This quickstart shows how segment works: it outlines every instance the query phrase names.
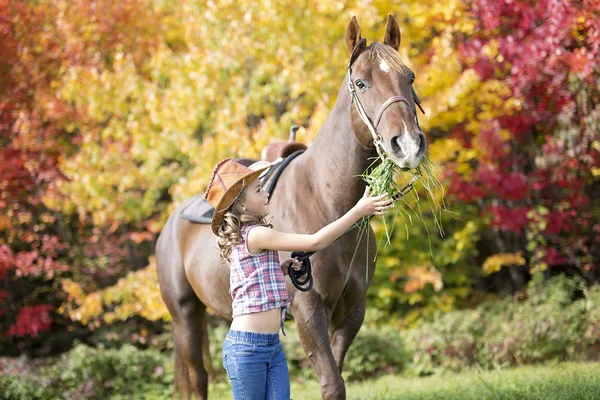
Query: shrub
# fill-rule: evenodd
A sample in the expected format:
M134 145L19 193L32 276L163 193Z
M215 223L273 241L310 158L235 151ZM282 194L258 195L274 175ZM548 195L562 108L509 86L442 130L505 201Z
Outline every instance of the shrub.
M409 360L403 342L399 336L397 330L391 327L388 326L379 328L363 328L359 333L350 347L346 356L343 371L344 378L348 380L360 380L375 377L382 374L396 373L402 371Z
M398 372L403 370L408 358L397 330L390 327L369 327L365 323L353 342L345 358L343 373L344 379L353 380L365 379L388 373ZM286 323L287 336L283 341L291 378L299 381L315 379L314 371L309 362L298 338L296 326L292 323Z
M53 390L43 383L43 379L31 377L25 377L13 375L7 375L0 377L0 398L8 400L43 400L56 398Z
M162 354L154 350L141 350L128 344L116 349L93 348L79 343L71 350L53 364L40 369L37 374L29 376L3 376L0 381L0 397L10 400L33 399L71 399L130 398L135 394L143 393L144 398L167 398L171 396L173 375L169 369L165 369L166 359Z
M542 361L576 359L589 348L600 344L600 314L592 304L597 304L600 297L598 287L586 289L581 279L558 276L545 282L541 275L533 278L527 290L527 300L504 299L493 303L485 303L472 310L456 311L439 315L431 322L407 331L406 342L412 356L411 370L422 376L446 370L458 371L473 364L486 367L533 363Z
M164 366L164 358L160 353L150 350L142 351L131 345L127 344L118 349L93 348L83 345L77 345L69 354L65 369L61 374L61 379L67 387L72 388L71 392L78 399L82 393L85 397L91 396L96 397L103 393L109 392L118 393L126 395L149 390L147 386L153 382L168 384L169 380L165 379Z

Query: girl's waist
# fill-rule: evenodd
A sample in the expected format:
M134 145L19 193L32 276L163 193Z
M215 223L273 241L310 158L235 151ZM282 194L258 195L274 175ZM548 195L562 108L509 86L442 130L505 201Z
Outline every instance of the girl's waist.
M234 316L233 321L230 328L235 331L239 331L266 334L273 334L277 335L281 325L281 320L283 311L281 307L277 307L262 311L246 313Z

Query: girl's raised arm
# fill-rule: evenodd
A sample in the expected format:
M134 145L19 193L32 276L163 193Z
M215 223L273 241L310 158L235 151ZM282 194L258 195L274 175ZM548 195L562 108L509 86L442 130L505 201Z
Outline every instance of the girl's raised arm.
M300 234L284 233L265 227L257 227L251 230L248 235L248 248L251 253L256 254L266 250L289 251L318 251L327 247L363 216L374 215L381 215L388 209L392 207L393 200L389 198L387 194L373 197L369 197L369 188L368 185L363 196L356 205L340 218L324 227L314 234Z

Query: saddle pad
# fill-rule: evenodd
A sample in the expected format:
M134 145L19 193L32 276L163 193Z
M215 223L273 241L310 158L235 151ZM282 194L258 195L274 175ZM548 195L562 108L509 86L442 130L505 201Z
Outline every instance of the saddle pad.
M214 209L203 196L199 196L190 203L190 204L181 211L180 216L185 219L195 222L203 224L210 224L214 213Z

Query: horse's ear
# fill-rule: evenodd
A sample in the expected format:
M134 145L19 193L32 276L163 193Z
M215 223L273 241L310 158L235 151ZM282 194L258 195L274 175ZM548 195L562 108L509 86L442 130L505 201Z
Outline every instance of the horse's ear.
M353 16L348 24L346 31L346 43L349 53L353 54L352 53L356 45L361 39L361 34L360 27L355 16Z
M401 41L401 36L399 26L397 22L394 17L390 14L387 21L385 34L384 43L392 47L397 50L399 49Z

